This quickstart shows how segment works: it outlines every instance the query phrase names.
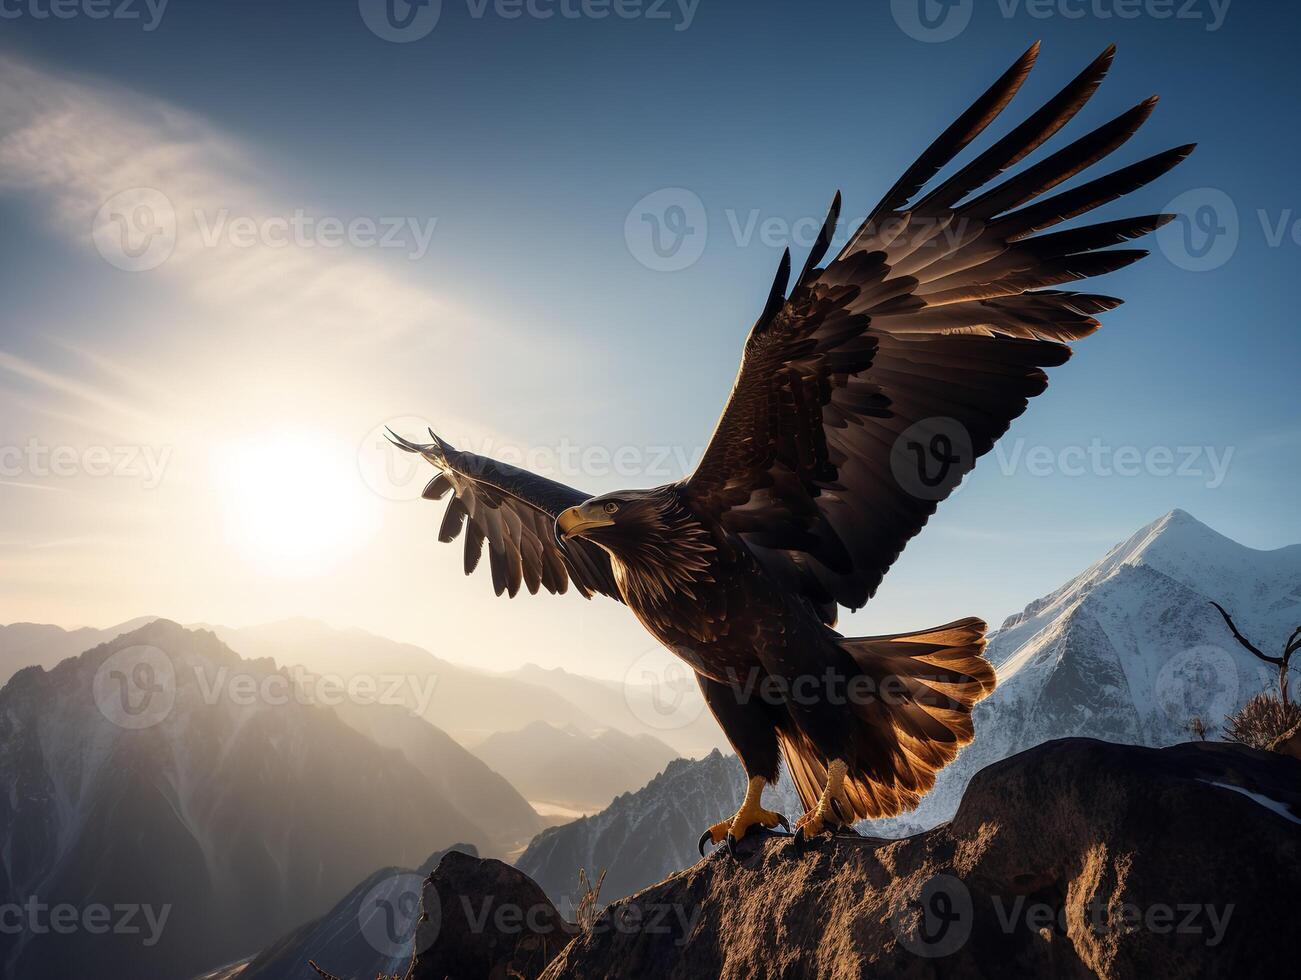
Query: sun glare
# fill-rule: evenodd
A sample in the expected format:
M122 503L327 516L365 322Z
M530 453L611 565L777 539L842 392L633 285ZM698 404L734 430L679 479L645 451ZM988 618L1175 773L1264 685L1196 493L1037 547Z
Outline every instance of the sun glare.
M216 480L222 490L226 540L249 563L270 574L286 577L307 577L323 573L357 547L373 532L377 523L377 500L366 490L357 473L354 452L316 431L280 431L220 447L212 453Z

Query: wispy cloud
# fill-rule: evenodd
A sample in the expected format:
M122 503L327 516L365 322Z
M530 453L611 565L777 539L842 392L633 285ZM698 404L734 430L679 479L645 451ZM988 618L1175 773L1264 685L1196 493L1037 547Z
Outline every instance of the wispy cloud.
M150 421L148 414L110 394L75 378L63 375L31 363L24 359L0 350L0 370L54 392L69 396L76 400L125 417L142 421Z
M129 274L153 277L181 287L198 312L227 315L249 330L268 325L374 341L414 330L435 331L463 325L464 319L454 304L406 281L341 237L329 216L301 214L298 204L276 201L258 184L256 155L203 121L153 98L101 84L63 78L10 56L0 56L0 189L43 196L54 226L80 243L105 251L119 234L128 249L143 247L149 239L144 219L159 222L167 256L155 267ZM416 247L433 226L413 219L401 230ZM379 242L384 230L376 226L372 238L359 239L361 247ZM294 231L293 221L307 224L310 232ZM140 203L153 209L135 213Z

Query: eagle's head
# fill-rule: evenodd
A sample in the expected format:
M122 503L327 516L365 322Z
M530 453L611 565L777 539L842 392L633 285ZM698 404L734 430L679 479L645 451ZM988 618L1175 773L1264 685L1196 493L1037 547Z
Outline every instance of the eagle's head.
M615 575L626 597L636 596L645 601L658 601L676 592L691 594L695 583L709 576L709 560L714 551L713 540L687 506L676 484L647 490L625 490L594 497L557 515L555 532L562 543L579 537L601 547L611 556Z
M623 490L595 497L562 512L556 519L556 531L562 542L577 537L589 540L617 554L637 549L645 542L662 536L672 530L671 516L675 503L663 487L652 490Z

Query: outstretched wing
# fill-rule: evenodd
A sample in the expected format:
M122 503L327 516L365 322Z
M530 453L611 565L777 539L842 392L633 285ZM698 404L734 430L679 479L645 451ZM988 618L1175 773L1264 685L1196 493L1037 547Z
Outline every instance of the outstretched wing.
M587 499L590 495L532 473L473 453L459 451L430 431L431 444L416 444L390 432L391 441L401 449L421 455L439 470L421 494L425 499L436 500L453 491L439 531L439 541L449 542L465 531L464 569L467 576L479 565L486 543L493 584L497 595L515 596L523 585L533 595L542 587L553 594L566 592L570 581L586 598L597 592L620 599L605 551L579 538L562 544L555 538L554 523L558 513Z
M827 623L834 623L837 603L854 609L866 603L906 543L1047 382L1043 369L1066 361L1068 345L1099 327L1094 315L1120 305L1115 298L1052 288L1122 268L1148 253L1133 249L1108 249L1158 228L1169 216L1154 215L1035 235L1141 187L1181 161L1193 147L1173 149L1047 197L1042 196L1119 148L1147 118L1156 100L1151 98L989 189L986 185L1031 154L1071 119L1095 92L1115 53L1109 48L1042 108L912 204L908 203L1007 106L1026 78L1038 54L1036 44L924 152L826 267L818 267L832 240L841 202L837 193L824 227L788 298L789 254L784 256L765 309L749 335L735 388L700 465L684 485L693 506L742 536L770 570L817 605Z

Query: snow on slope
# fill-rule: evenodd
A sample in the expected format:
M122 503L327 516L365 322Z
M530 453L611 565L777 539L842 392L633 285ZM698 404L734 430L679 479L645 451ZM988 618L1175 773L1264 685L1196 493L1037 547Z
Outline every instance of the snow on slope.
M975 709L976 739L940 777L934 790L913 814L875 824L881 832L914 832L950 818L970 777L983 766L1050 739L1079 735L1160 747L1190 739L1189 723L1198 716L1216 733L1226 714L1273 683L1276 673L1237 645L1209 601L1223 603L1245 634L1269 653L1301 622L1301 545L1261 552L1238 544L1177 509L1135 533L1074 579L1011 617L992 635L987 654L1000 674L997 691Z

